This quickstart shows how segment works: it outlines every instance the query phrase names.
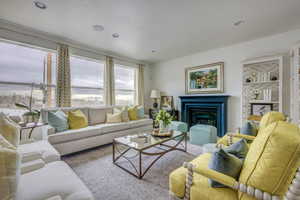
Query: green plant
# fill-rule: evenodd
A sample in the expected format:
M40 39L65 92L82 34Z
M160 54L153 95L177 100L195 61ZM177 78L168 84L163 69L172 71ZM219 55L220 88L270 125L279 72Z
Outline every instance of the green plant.
M169 113L164 110L160 110L157 115L155 119L158 122L162 122L164 127L168 126L171 122L172 122L173 118Z
M28 110L28 112L26 112L22 115L24 116L28 116L37 117L37 119L40 115L40 111L36 109L33 109L32 107L33 95L33 91L34 85L32 82L31 93L29 103L29 105L27 105L23 103L15 103L16 106Z

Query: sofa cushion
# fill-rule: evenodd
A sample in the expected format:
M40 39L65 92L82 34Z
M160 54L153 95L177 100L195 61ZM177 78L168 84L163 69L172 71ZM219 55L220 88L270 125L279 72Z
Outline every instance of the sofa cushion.
M21 166L21 174L23 174L31 172L39 169L44 167L45 166L45 162L41 159L38 159L34 160L22 163Z
M80 139L94 136L103 134L102 133L102 131L98 125L94 126L89 126L84 128L78 129L69 130L51 135L49 135L48 140L51 144L63 143L64 142L76 140Z
M15 199L18 182L18 181L20 174L20 157L15 147L7 141L4 137L0 135L0 194L1 198L0 199Z
M130 128L134 128L144 126L151 125L153 124L153 120L152 119L144 118L145 119L141 119L128 122L128 123L130 127Z
M93 197L91 193L81 180L77 176L69 166L65 163L61 161L56 161L58 162L53 162L46 165L42 168L22 175L20 181L18 189L18 200L37 200L46 199L50 197L58 195L63 199L77 200L81 199L88 200L93 200ZM82 198L73 198L78 196ZM31 188L34 186L34 189Z
M300 132L297 126L283 121L279 121L271 124L262 130L262 133L257 136L251 145L247 155L239 178L239 182L248 185L252 186L261 190L272 194L273 195L283 196L287 190L290 182L291 182L296 170L300 163ZM243 200L249 199L249 196L245 194L239 193L240 199Z
M143 106L138 106L137 109L137 115L138 119L142 119L145 118L145 110Z
M107 108L103 107L99 108L89 108L88 110L89 116L88 114L89 121L89 125L95 125L103 123L107 122L106 121L106 114L108 113L112 113L112 111L113 111L111 107Z
M84 115L84 113L80 110L74 110L76 111L72 111L68 112L68 120L70 129L77 129L84 128L88 126L88 119L86 115Z
M109 123L98 125L96 126L99 127L101 129L102 133L102 134L106 134L107 133L119 131L126 130L130 128L130 126L128 122L121 122L119 123Z
M199 200L212 199L221 200L219 199L226 200L237 200L237 193L233 189L227 188L212 188L209 184L208 178L205 177L196 173L194 173L193 185L192 185L190 193L190 200ZM178 197L182 198L184 196L185 190L185 184L187 172L187 169L180 167L172 172L170 175L169 180L169 187L172 193L173 193ZM208 154L203 154L192 161L190 162L196 165L203 165L208 166L209 161L211 157L211 154L206 153Z
M38 141L31 143L19 145L18 150L20 154L24 157L23 155L36 154L40 154L44 162L47 163L60 160L60 155L56 149L47 141L45 140L40 140L42 141ZM23 162L26 162L34 159L27 158L29 159L25 160L22 159Z

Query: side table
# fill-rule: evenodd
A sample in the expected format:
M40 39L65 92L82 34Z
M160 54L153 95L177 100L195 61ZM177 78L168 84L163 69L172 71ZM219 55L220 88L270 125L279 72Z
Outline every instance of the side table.
M29 130L28 140L29 139L30 139L32 135L33 130L36 128L41 127L47 125L47 123L28 123L23 126L19 126L21 127L20 130L20 142L22 139L22 133L23 135L25 131L28 130Z

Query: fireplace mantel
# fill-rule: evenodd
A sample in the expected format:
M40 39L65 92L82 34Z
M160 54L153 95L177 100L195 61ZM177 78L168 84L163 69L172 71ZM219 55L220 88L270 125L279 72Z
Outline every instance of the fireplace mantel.
M218 136L221 137L226 134L227 130L227 102L230 95L220 94L219 95L215 94L208 94L206 95L191 95L179 96L179 97L181 101L181 120L187 123L188 123L189 127L193 125L191 121L191 112L198 109L199 110L203 109L204 110L211 109L215 109L217 116L217 124Z

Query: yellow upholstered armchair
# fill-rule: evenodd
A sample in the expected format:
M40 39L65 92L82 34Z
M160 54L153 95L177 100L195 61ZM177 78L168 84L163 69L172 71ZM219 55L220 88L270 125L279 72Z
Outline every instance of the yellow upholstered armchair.
M275 111L272 111L265 114L260 121L258 129L257 135L261 134L263 128L267 127L270 124L274 122L281 121L285 121L286 119L285 115L283 113ZM252 142L255 138L256 136L247 135L239 133L228 133L220 139L218 140L217 145L221 147L222 146L228 146L240 140L241 139L245 139L250 142Z
M208 164L212 155L208 153L201 155L189 163L184 163L184 166L177 169L170 174L169 181L170 195L172 199L199 200L252 200L256 199L271 200L282 200L280 199L296 200L300 199L300 172L296 172L300 165L300 132L298 126L283 121L279 121L271 124L263 129L261 134L258 135L251 145L242 167L238 180L231 177L208 168ZM215 188L210 186L209 179L214 180L227 186L223 188Z

